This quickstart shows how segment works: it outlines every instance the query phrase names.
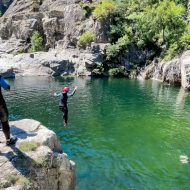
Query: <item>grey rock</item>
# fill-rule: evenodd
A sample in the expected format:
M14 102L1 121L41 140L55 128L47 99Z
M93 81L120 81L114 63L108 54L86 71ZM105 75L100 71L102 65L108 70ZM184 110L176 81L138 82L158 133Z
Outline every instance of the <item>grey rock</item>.
M187 51L183 53L180 60L181 62L181 81L182 87L188 90L190 90L190 51Z
M34 31L38 31L44 36L45 45L47 49L52 48L65 48L69 46L73 46L76 47L79 37L84 33L88 31L95 33L97 37L96 40L99 43L107 43L107 32L109 29L109 25L107 21L102 22L98 22L93 19L92 16L86 18L85 14L85 10L82 9L79 3L82 1L78 0L58 0L54 1L50 0L43 0L40 4L40 1L34 0L27 0L23 1L15 0L14 1L3 16L0 19L0 36L2 40L13 41L12 38L14 38L15 43L12 47L14 53L18 51L18 46L15 41L22 40L26 42L19 44L20 47L24 49L28 48L28 44L30 44L30 39Z
M87 76L91 75L91 72L95 64L99 62L102 62L103 58L102 54L100 53L93 54L89 52L85 51L81 51L74 49L67 49L65 50L54 50L47 52L37 52L32 54L28 53L18 54L20 55L4 54L2 52L0 59L0 74L11 76L57 76L65 74L70 75L80 75Z
M75 164L73 161L69 160L67 154L63 153L61 147L60 143L57 138L56 134L52 131L43 126L40 122L34 120L28 119L18 121L10 122L11 128L11 133L17 136L18 140L15 146L10 147L5 145L4 143L0 143L1 156L0 157L0 164L2 171L6 171L0 173L0 188L8 190L14 189L21 190L27 189L44 190L74 190L75 186ZM32 144L36 145L36 149L29 149L23 150L23 147L27 147L27 145L32 143ZM16 177L15 183L11 182L12 175ZM0 138L4 139L3 133L0 133Z

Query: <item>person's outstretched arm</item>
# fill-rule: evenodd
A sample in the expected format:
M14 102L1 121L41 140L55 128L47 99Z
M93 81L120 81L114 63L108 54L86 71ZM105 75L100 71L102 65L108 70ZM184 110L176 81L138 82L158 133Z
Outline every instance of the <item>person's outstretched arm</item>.
M55 91L53 95L56 97L60 97L61 96L61 92L58 93L56 92Z
M71 93L67 93L67 96L70 97L74 95L77 89L77 85Z
M0 83L1 87L5 90L10 90L10 86L8 82L3 78L5 77L0 76Z

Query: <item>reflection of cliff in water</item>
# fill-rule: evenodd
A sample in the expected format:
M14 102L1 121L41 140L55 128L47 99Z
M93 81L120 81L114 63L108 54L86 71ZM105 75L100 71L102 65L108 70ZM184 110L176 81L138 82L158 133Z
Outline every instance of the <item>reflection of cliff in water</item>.
M188 91L186 91L182 88L180 88L180 90L176 99L176 111L180 112L181 111L184 109L188 95Z

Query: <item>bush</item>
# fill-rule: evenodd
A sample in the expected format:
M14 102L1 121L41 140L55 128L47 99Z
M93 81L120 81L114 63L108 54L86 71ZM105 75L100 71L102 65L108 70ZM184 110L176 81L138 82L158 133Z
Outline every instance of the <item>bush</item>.
M116 44L111 45L107 47L106 52L106 59L108 60L112 60L110 59L114 58L118 57L121 52L122 54L122 51L126 49L126 48L129 43L128 35L127 37L126 35L118 39L118 42L117 40Z
M78 46L82 48L86 48L86 47L91 45L91 42L93 42L95 38L95 34L92 32L85 32L85 33L81 35L78 42Z
M33 32L31 39L31 47L29 51L29 52L33 52L42 51L43 49L43 39L39 32L38 31L34 31L36 32Z
M186 27L186 29L180 40L180 44L183 49L190 49L190 25L189 23Z
M92 71L92 76L99 77L101 77L103 75L104 71L103 65L101 63L97 63L95 67Z
M127 75L126 71L124 67L119 67L121 68L113 68L109 70L109 76L116 77L118 77L127 76Z
M105 19L107 18L117 10L117 6L116 2L115 2L111 0L102 0L95 8L95 10L93 12L93 16L99 20Z

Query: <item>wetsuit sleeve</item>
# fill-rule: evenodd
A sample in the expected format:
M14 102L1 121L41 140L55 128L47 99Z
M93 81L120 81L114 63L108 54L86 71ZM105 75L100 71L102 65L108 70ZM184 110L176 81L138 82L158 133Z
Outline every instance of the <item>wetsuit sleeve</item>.
M76 91L76 89L74 89L73 92L69 93L67 93L67 96L70 97L74 95Z
M56 97L60 97L61 95L61 93L56 93L55 91L54 96Z
M1 87L5 90L10 90L10 86L8 82L1 76L0 79L0 83Z

